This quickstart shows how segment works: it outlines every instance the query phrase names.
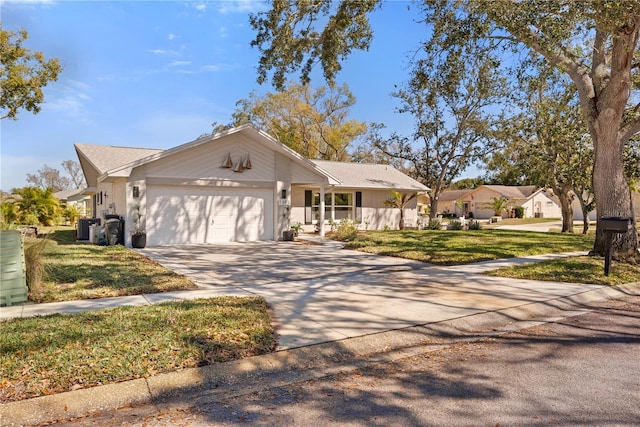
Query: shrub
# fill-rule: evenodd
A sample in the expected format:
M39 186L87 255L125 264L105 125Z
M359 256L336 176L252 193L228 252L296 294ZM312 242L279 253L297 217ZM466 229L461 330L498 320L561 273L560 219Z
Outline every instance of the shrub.
M356 238L357 233L357 229L356 224L353 220L345 218L336 224L335 233L335 238L341 241L350 241Z
M434 219L430 219L428 224L427 225L427 229L432 230L441 230L442 226L442 225L439 219L433 218Z
M469 222L469 230L481 230L482 228L482 227L479 221L473 220Z
M516 218L523 218L525 209L523 206L516 206L512 209L514 209L514 213Z
M26 272L26 280L29 293L29 299L38 302L40 297L43 293L43 279L46 273L46 268L42 258L42 254L48 243L47 238L34 240L33 242L25 242L25 248L24 252Z
M455 220L453 220L448 223L447 229L452 230L462 230L465 228L464 227L461 221Z

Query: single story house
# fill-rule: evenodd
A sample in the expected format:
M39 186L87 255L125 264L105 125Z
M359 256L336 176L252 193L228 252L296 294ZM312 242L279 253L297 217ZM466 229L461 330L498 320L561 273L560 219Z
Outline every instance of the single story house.
M91 214L91 209L92 199L90 195L86 194L84 189L71 189L67 190L62 190L54 193L53 196L57 199L62 203L71 206L75 206L78 210L82 218Z
M314 161L307 159L251 124L246 124L221 133L205 136L185 144L165 150L74 144L88 185L87 191L92 197L96 218L111 214L121 215L125 221L125 244L130 245L129 233L137 224L147 232L147 246L209 243L239 241L278 240L293 222L301 222L308 231L317 228L322 236L330 222L348 218L362 223L369 229L398 228L400 213L398 209L383 206L383 202L391 197L391 191L411 193L428 192L427 187L388 165ZM416 198L405 209L405 224L412 227L417 221Z
M543 189L539 189L535 186L482 185L474 189L445 191L440 195L438 206L439 213L454 213L460 215L471 215L475 218L487 219L495 215L494 210L489 206L493 199L506 198L509 207L524 206L524 218L536 217L553 218L561 218L561 209L559 203L552 193Z

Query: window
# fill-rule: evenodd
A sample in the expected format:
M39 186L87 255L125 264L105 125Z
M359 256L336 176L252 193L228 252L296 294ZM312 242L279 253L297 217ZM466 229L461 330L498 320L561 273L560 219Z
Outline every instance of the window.
M325 193L325 220L328 221L330 220L339 221L346 218L353 219L354 205L353 201L354 201L353 193ZM312 202L313 222L316 223L319 221L320 197L320 193L313 193Z

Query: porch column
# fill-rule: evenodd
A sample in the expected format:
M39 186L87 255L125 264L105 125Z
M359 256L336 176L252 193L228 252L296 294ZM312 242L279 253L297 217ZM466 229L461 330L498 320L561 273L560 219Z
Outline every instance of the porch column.
M320 224L319 231L320 236L323 237L325 236L325 188L324 184L320 184L320 205L319 220Z

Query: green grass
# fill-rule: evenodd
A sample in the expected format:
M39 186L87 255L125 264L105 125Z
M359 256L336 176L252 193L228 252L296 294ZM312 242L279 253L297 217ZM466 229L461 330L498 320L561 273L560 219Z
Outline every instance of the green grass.
M345 244L347 248L381 255L394 256L440 265L458 265L482 261L540 254L579 251L587 251L593 248L594 239L592 235L550 233L502 230L469 230L465 231L415 230L406 230L402 231L374 231L358 234L354 240Z
M0 323L0 402L12 401L109 383L150 376L158 373L199 366L271 352L276 345L265 300L261 298L220 297L211 299L167 303L141 307L124 307L87 312L73 315L60 315L10 320Z
M46 274L39 291L29 296L31 300L37 302L49 302L99 298L164 292L197 288L191 281L167 269L132 250L119 245L113 246L100 246L75 242L75 231L67 228L54 230L46 238L50 240L41 255Z
M604 258L595 256L581 256L547 261L540 263L499 269L488 273L493 276L523 279L577 283L609 285L617 285L627 283L640 282L640 264L635 265L612 261L609 276L604 276Z

